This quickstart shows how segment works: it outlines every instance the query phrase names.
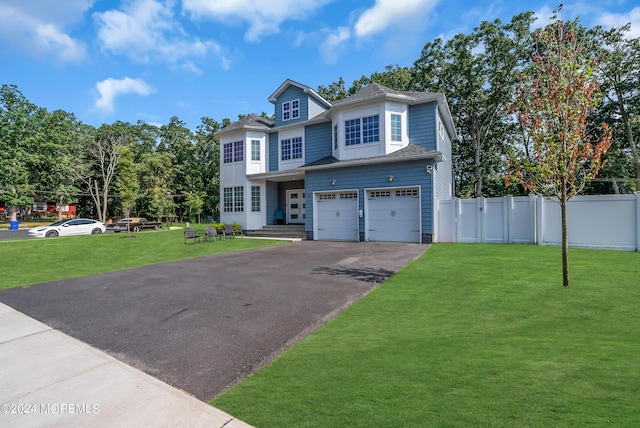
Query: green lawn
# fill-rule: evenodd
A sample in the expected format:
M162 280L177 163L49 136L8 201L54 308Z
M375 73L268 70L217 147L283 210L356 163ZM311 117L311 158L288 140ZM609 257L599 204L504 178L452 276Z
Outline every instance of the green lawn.
M127 238L125 234L113 234L66 237L0 241L0 259L2 275L0 279L0 290L25 285L68 278L84 276L173 261L221 253L239 251L281 244L283 241L237 238L196 244L189 243L185 246L182 229L171 231L149 231L132 234L136 238Z
M572 288L562 288L560 248L519 245L436 244L417 260L259 372L212 401L214 405L257 427L304 427L533 426L640 426L640 253L570 249Z

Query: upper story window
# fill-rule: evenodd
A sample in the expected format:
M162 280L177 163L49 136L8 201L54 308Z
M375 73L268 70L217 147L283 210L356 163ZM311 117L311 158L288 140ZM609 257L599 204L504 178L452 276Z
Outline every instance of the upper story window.
M438 133L443 139L444 137L444 125L442 121L438 117Z
M244 141L237 141L230 143L225 143L223 146L223 163L240 162L244 160Z
M299 118L300 116L300 103L298 99L294 100L288 101L282 104L282 121L286 121Z
M396 142L402 141L402 136L401 115L399 114L391 114L391 141L398 141Z
M379 116L377 115L362 118L347 120L345 122L345 143L347 146L352 145L362 144L379 141Z
M296 138L285 139L281 140L281 160L302 159L302 137L294 137Z
M334 150L337 150L338 148L338 124L334 125L333 134L334 146Z
M254 161L260 161L261 155L260 157L261 151L260 140L251 140L251 160Z

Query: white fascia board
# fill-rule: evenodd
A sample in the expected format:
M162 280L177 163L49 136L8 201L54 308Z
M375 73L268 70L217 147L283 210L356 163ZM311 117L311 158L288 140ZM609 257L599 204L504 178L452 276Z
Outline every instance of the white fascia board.
M305 171L310 171L330 169L343 168L357 166L403 162L419 160L432 160L435 162L442 162L445 156L439 151L433 151L432 153L426 154L402 157L380 158L374 158L350 160L341 161L323 165L304 167L298 169Z

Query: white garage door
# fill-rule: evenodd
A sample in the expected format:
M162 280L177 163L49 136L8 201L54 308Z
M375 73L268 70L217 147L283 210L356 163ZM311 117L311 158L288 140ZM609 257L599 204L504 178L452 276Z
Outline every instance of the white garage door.
M317 214L317 240L334 240L359 241L359 227L357 191L351 192L319 193L315 197L316 210Z
M367 210L366 217L368 221L368 240L375 241L412 242L421 243L420 212L420 200L418 187L408 189L397 189L373 190L367 191Z

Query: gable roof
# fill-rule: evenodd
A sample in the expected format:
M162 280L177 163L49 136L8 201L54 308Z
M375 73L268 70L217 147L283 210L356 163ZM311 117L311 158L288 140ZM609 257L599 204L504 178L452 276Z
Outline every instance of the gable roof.
M274 126L274 122L261 116L252 113L244 117L238 121L215 132L214 136L231 132L243 130L248 130L267 131Z
M288 87L293 86L297 87L305 93L310 95L319 102L328 108L330 108L331 104L310 87L299 83L294 81L288 78L268 99L272 103L276 103L277 99Z

